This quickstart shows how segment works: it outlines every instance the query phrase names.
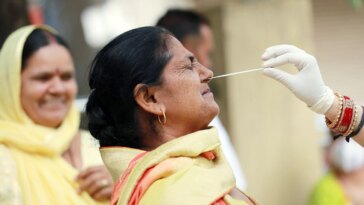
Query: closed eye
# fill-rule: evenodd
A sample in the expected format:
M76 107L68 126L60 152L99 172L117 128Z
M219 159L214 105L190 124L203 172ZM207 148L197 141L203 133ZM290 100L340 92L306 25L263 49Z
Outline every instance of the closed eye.
M74 78L74 73L72 72L66 72L61 75L61 79L64 81L66 81L70 80Z
M190 62L188 66L187 65L187 69L192 70L193 70L193 69L198 63L195 57L194 56L190 56L188 57L190 61Z

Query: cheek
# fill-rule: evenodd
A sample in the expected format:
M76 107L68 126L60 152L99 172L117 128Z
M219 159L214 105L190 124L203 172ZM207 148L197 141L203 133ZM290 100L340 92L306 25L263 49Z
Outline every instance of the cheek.
M38 115L38 111L40 108L40 103L44 95L46 89L42 86L37 85L32 86L26 85L22 87L21 92L20 101L21 99L21 105L24 112L32 119L36 118Z
M204 100L203 99L202 94L201 96L200 86L191 82L192 83L181 85L177 91L176 91L174 96L179 106L188 107L189 107L189 109L199 108L203 103Z
M73 80L69 82L69 84L68 82L66 86L67 90L67 94L69 98L73 100L75 97L78 91L78 87L76 82L77 81Z
M21 96L22 104L34 104L39 102L43 97L46 93L47 89L47 86L42 84L33 84L31 85L27 84L23 84L21 90Z

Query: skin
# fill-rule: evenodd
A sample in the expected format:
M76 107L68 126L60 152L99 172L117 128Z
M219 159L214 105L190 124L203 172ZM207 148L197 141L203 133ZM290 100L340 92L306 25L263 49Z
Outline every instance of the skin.
M337 111L339 107L339 100L337 96L335 96L335 99L333 104L330 108L325 114L325 115L330 121L334 121L335 118L337 114ZM359 133L355 136L351 139L353 139L357 142L364 147L364 129L361 129ZM358 112L358 120L354 129L354 130L357 128L360 121L362 117L363 112L363 108L361 107L359 107Z
M146 136L144 140L145 149L154 149L165 142L199 130L206 129L211 120L218 114L219 108L214 99L213 93L210 90L208 84L213 75L212 71L201 65L196 59L193 54L189 51L174 37L170 37L168 44L172 57L162 73L162 84L158 86L153 86L146 89L140 90L141 84L137 85L135 91L138 95L135 98L140 107L146 112L155 115L163 116L163 112L165 112L167 119L165 124L156 123L159 127L158 140L146 133L142 136Z
M77 92L77 86L75 78L75 73L74 64L70 53L66 48L57 44L53 43L39 49L28 59L24 68L21 74L21 100L22 108L33 122L40 125L53 128L60 126L70 109L73 101ZM104 166L94 166L80 172L76 179L80 185L78 192L87 191L94 199L99 200L107 199L111 196L112 188L112 181L111 176ZM65 160L75 168L79 170L82 168L81 143L80 135L78 132L73 139L69 147L62 155ZM99 183L106 178L108 184L106 185Z
M66 116L71 106L77 92L77 86L74 75L74 68L73 61L70 54L67 49L57 44L51 44L41 48L32 55L28 60L24 69L21 74L21 103L24 110L31 119L37 124L54 128L58 127Z
M198 36L191 36L187 37L183 40L183 44L186 48L188 50L193 53L200 63L204 66L211 69L213 65L212 63L211 56L212 51L213 53L214 46L213 33L211 29L208 25L202 24L200 27L200 35Z

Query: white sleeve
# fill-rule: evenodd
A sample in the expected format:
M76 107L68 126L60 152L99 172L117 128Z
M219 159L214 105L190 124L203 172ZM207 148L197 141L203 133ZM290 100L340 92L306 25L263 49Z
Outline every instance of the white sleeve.
M236 181L237 188L238 188L243 191L247 189L247 183L237 155L235 150L232 144L229 136L223 125L218 117L215 117L211 123L210 122L210 126L213 126L217 128L219 137L221 144L222 150L225 156L233 171Z

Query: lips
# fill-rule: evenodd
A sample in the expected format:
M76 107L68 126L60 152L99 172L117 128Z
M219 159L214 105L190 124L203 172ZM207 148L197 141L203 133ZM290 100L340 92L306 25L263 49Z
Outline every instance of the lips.
M49 99L42 101L41 106L48 109L54 110L63 109L66 105L67 107L66 103L67 104L66 100L63 98L55 98L53 99Z
M211 93L210 89L208 88L206 89L202 92L202 96L203 95L210 93Z

